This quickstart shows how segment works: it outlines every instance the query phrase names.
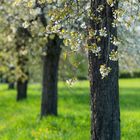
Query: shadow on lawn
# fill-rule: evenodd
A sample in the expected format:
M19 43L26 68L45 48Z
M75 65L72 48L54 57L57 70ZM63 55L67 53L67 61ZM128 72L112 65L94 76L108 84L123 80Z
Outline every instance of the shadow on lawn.
M90 95L87 88L75 88L77 87L71 88L67 88L67 87L65 88L59 88L58 95L58 99L64 102L68 102L66 103L72 102L76 104L76 103L79 104L89 104L89 95ZM35 100L39 98L40 100L41 96L41 90L39 91L34 90L30 90L29 92L28 99L30 98L35 99ZM37 93L39 94L36 94Z
M58 93L59 91L59 100L63 101L61 102L66 102L68 104L73 104L71 103L82 105L89 105L90 103L90 98L89 89L85 87L82 88L78 87L74 87L70 88L66 87L60 87ZM140 88L120 88L120 105L122 110L127 110L132 111L139 110L140 112ZM34 101L34 102L38 101L36 102L40 101L41 95L41 89L35 88L36 89L31 88L28 93L28 100L24 102L30 102L30 100ZM3 89L0 90L1 94L2 93L4 94L1 97L1 100L6 100L10 99L14 100L15 98L15 94L12 93L16 92L14 90L10 91L10 96L8 96L7 97L7 92L9 95L8 89L3 88ZM6 95L6 96L3 96L5 93ZM14 94L14 98L13 96Z
M132 111L139 110L140 112L140 88L120 88L120 105L122 110L127 110Z
M69 88L65 87L63 88L59 88L59 100L60 100L67 103L68 104L74 103L75 105L78 104L83 105L81 104L85 105L89 105L90 103L90 96L88 88L78 88L80 87L76 88L77 87ZM140 110L140 88L120 88L120 105L122 110L130 110L128 111ZM38 97L42 94L32 94L28 96L30 97L28 98L32 97L30 98L34 98L36 99L41 97ZM34 91L33 89L32 93Z
M121 110L127 110L132 111L139 110L140 112L140 88L120 88L120 104ZM90 96L89 92L87 88L74 88L69 91L67 88L61 88L61 90L59 90L63 93L58 97L68 103L71 101L76 104L76 103L79 104L89 104L90 102Z
M72 102L76 104L74 105L79 104L89 104L90 102L90 95L87 88L74 88L70 89L66 88L61 88L59 91L59 99L61 99L67 102L73 101Z

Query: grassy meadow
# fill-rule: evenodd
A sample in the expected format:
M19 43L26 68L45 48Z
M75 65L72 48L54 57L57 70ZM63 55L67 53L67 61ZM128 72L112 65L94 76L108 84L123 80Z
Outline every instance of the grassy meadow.
M59 84L59 95L58 110L59 114L58 117L49 116L48 118L44 118L41 121L39 117L40 109L41 89L41 85L37 84L30 84L28 92L28 99L20 102L16 102L16 90L8 90L7 85L0 85L0 140L90 140L90 117L89 94L89 86L88 81L80 81L71 88L66 85L65 83L61 82ZM120 95L121 117L121 130L122 140L140 140L140 79L120 79Z

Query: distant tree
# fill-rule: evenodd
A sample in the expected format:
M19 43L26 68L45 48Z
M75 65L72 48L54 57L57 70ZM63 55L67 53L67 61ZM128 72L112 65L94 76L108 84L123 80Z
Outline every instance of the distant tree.
M12 65L9 66L9 71L10 75L9 73L8 84L8 89L14 89L15 87L15 76L14 71L15 67Z
M18 14L20 14L20 11L17 15L16 10L17 9L11 10L11 8L10 7L12 3L8 1L1 1L1 9L0 18L2 21L1 23L3 32L2 37L3 45L1 49L1 53L3 54L3 67L7 67L3 72L7 78L10 84L9 85L11 88L14 84L14 82L17 82L17 100L21 100L26 98L27 96L27 92L28 74L27 66L28 60L28 56L27 45L31 36L30 32L26 29L22 27L21 23L22 19L21 17L18 17ZM12 65L12 69L11 67Z
M17 100L19 100L26 99L27 97L27 89L29 77L28 67L27 63L28 65L28 55L26 47L27 49L27 43L29 39L31 36L30 32L26 29L22 27L18 27L17 30L15 38L16 42L16 50L18 55L16 56L18 57L17 60L17 66L19 69L19 74L17 80Z
M30 2L20 1L3 1L1 2L3 6L2 8L3 12L3 17L7 23L6 25L10 24L10 28L14 31L9 35L13 34L17 37L14 38L16 51L18 53L17 57L17 61L16 72L18 78L16 78L17 82L17 87L18 93L17 100L19 100L26 97L27 96L26 92L28 80L26 79L28 76L28 72L26 64L28 61L27 55L24 53L28 52L32 53L34 55L38 53L36 53L40 48L42 49L43 65L43 74L42 93L41 114L41 116L51 115L49 114L57 115L57 84L58 67L59 59L61 51L61 47L60 46L62 42L61 39L59 39L58 35L52 34L50 34L46 39L46 43L44 48L44 46L40 46L39 42L36 42L36 49L32 48L30 43L30 47L26 47L26 42L30 35L29 34L29 30L35 42L35 37L38 36L38 38L44 38L45 36L44 32L47 25L47 6L43 3L40 1L37 0L33 1L28 1ZM9 6L15 6L17 7L13 9ZM21 2L21 6L25 6L24 8L19 6ZM26 7L25 3L27 2L27 7ZM5 17L7 16L8 18Z

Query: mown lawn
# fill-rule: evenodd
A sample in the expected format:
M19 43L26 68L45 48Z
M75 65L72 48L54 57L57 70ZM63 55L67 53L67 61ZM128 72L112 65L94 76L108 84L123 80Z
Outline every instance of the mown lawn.
M74 87L70 88L64 83L59 83L59 101L58 105L59 109L58 110L59 114L58 117L49 117L42 120L39 119L41 91L41 86L38 84L33 84L29 86L28 95L29 95L27 100L20 102L16 102L16 91L12 90L7 90L7 85L0 85L0 140L90 140L90 117L89 94L89 85L87 81L83 81L77 83ZM121 122L122 136L122 140L140 140L140 79L120 79L120 92L121 114Z

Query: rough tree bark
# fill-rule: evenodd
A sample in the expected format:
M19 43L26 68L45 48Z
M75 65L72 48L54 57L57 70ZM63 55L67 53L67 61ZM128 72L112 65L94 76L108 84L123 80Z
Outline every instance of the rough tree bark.
M22 27L18 27L16 37L16 49L18 53L18 58L17 58L18 60L17 65L20 69L22 72L22 73L19 77L17 81L17 101L22 100L27 98L27 94L28 80L29 74L27 66L28 60L28 56L26 54L22 54L22 50L23 52L26 47L29 37L31 37L31 36L30 32L26 29Z
M117 50L117 46L114 45L110 43L110 36L111 34L115 36L117 36L117 28L113 28L112 26L113 18L113 14L112 12L113 8L116 9L118 4L116 2L115 6L111 7L107 4L106 0L96 0L92 1L92 9L95 16L98 16L99 14L96 10L98 6L102 4L105 6L103 11L100 13L102 20L102 22L96 23L98 22L91 21L91 25L94 30L98 30L102 27L106 27L107 31L107 37L102 37L100 43L99 42L98 44L94 38L93 41L99 45L102 49L100 58L96 56L90 50L89 53L89 72L90 82L91 102L91 140L120 140L120 120L119 99L118 78L118 62L115 61L115 62L108 60L108 54L112 49ZM101 80L101 75L99 71L100 65L108 63L106 64L113 69L111 71L109 74L106 78L102 79Z
M43 81L42 86L43 84L42 91L42 95L41 112L41 117L49 115L57 115L57 91L58 75L58 71L59 61L61 50L61 46L60 48L61 42L61 40L56 35L54 39L49 39L48 43L46 45L46 54L43 58Z

